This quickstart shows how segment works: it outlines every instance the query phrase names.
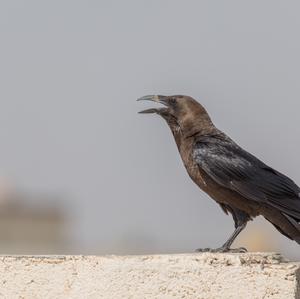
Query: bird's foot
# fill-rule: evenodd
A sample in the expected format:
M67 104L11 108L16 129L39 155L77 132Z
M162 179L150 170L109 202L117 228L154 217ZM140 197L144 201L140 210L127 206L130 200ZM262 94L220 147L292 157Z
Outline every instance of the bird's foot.
M240 247L238 248L229 248L228 251L224 251L224 252L235 253L245 253L249 251L244 247Z
M246 253L247 251L247 249L243 247L237 248L233 248L222 247L214 249L212 248L202 248L196 249L196 252L200 252L202 253L206 252L215 253Z

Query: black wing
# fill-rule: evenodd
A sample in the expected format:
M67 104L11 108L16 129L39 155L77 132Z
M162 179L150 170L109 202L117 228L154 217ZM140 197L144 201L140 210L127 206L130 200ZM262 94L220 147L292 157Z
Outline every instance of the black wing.
M193 153L198 165L202 169L215 181L219 184L225 187L235 191L242 195L248 199L264 203L277 208L286 214L300 221L300 189L291 179L271 168L255 157L241 148L229 138L224 135L219 136L205 136L197 139L195 143Z

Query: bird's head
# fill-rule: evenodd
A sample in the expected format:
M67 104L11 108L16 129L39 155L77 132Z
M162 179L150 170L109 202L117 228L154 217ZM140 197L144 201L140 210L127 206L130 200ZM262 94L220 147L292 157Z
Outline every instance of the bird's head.
M212 127L213 125L208 114L203 106L191 97L182 95L165 96L159 95L148 95L138 99L138 101L152 101L163 105L163 107L153 108L147 109L140 112L139 113L147 114L154 113L159 115L164 118L167 122L173 133L180 134L185 137L189 136L201 131L204 131Z

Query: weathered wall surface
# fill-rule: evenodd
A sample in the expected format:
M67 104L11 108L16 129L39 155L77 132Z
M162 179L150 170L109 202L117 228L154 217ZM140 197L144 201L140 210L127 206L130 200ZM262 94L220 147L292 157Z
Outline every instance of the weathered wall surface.
M0 298L19 299L55 298L90 299L102 298L109 299L129 298L133 299L154 298L177 299L228 298L259 299L276 298L281 299L300 298L298 289L299 263L286 263L280 255L259 253L235 254L214 254L205 253L199 254L137 256L22 256L0 256Z

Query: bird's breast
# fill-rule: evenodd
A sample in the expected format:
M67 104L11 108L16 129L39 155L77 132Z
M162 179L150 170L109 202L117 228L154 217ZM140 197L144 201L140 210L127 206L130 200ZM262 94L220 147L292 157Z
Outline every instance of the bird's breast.
M185 167L189 175L194 182L202 189L206 192L208 191L206 190L208 186L206 179L206 173L202 172L195 160L193 156L192 145L192 143L184 143L186 144L182 144L179 150L182 159Z

